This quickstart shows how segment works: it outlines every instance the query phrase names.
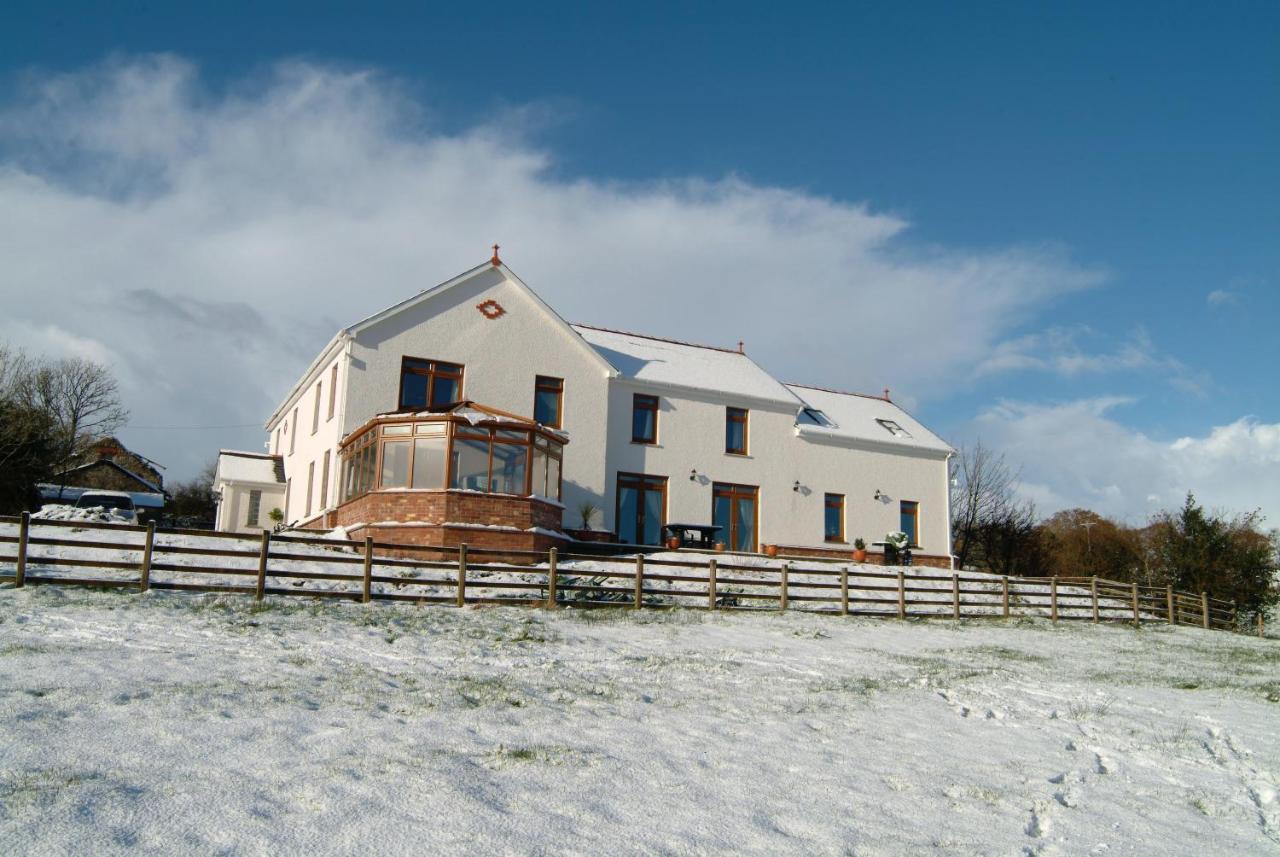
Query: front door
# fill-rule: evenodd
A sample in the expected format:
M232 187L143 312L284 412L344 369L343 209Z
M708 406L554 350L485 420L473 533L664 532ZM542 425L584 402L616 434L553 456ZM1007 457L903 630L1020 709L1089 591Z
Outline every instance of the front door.
M721 527L716 538L725 542L729 550L754 553L757 549L757 507L758 487L715 482L713 489L713 507L712 524Z

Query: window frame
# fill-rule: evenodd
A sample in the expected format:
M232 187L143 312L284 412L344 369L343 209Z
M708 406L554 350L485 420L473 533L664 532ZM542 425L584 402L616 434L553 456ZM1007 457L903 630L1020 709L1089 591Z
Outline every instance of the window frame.
M757 552L760 544L760 486L722 482L713 482L711 496L711 520L714 525L716 501L722 497L729 500L730 506L728 526L724 528L721 535L728 551L736 551L737 521L736 503L749 498L753 504L752 541L746 552Z
M900 517L899 526L901 526L901 518L906 511L905 507L910 505L911 509L910 514L913 520L914 528L913 538L910 538L908 547L912 549L921 549L920 540L921 535L920 530L920 505L919 501L909 500L900 500Z
M309 463L308 469L307 490L304 515L305 518L310 518L313 510L313 496L315 469L315 462L314 460Z
M745 456L749 455L749 409L727 406L725 421L725 454ZM730 427L734 424L742 424L742 445L740 449L730 447Z
M296 448L296 439L298 431L298 426L299 408L295 406L293 413L292 426L292 430L290 433L290 445L289 454L291 455L295 454Z
M336 399L336 395L338 372L338 364L336 361L331 368L330 379L329 397L328 402L326 422L330 421L335 417Z
M313 407L313 419L311 435L315 435L318 431L320 419L320 413L323 385L323 380L317 380L315 387L315 395Z
M551 376L536 375L533 414L535 422L556 429L562 428L564 412L564 379ZM539 394L544 392L551 392L556 394L556 418L554 422L540 422L537 418L537 413L539 398Z
M621 516L621 500L623 487L638 491L637 504L637 516L635 521L637 537L643 537L645 519L644 512L644 492L655 491L661 493L661 520L658 526L659 538L658 545L662 544L662 528L666 525L668 514L668 477L619 471L616 475L615 484L615 531L621 540L622 521Z
M250 489L248 499L246 513L246 526L254 527L259 526L261 515L261 503L262 491L259 489Z
M402 355L397 402L397 412L405 412L428 411L464 400L465 365L441 360ZM427 378L426 402L423 407L405 405L404 396L406 375L418 375ZM457 381L457 398L449 402L435 403L435 388L437 380L442 377ZM441 367L457 368L456 380L452 371L441 371ZM412 363L425 364L425 368L408 365Z
M651 445L656 445L658 441L658 433L659 415L661 408L661 399L657 395L641 393L633 393L632 422L631 442L636 444ZM652 436L647 438L636 436L636 415L638 411L652 411Z
M823 521L824 533L824 543L847 543L845 517L845 494L826 492L824 496L824 517ZM839 509L838 523L839 521L838 532L834 537L827 532L827 511L833 508Z
M328 507L327 499L331 464L331 450L326 450L324 454L322 470L319 503L320 509L322 510Z

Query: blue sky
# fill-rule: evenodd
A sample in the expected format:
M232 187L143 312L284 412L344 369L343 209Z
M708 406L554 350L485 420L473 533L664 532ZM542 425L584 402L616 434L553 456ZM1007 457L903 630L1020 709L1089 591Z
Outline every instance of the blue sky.
M1280 8L1274 4L925 4L831 5L647 4L642 9L487 3L482 9L364 3L358 16L337 3L181 5L17 4L0 13L0 72L10 84L0 146L8 167L81 198L125 198L173 168L172 151L93 148L64 112L101 130L106 89L121 116L140 110L151 120L115 130L143 137L161 128L136 94L100 82L129 68L152 84L169 74L182 81L181 120L201 129L237 118L230 105L282 87L281 62L322 70L321 87L370 72L392 116L343 102L342 122L374 122L388 141L493 139L508 156L536 159L536 186L568 194L582 181L613 203L657 196L668 182L686 212L708 204L688 182L710 182L719 205L739 182L756 205L775 188L791 200L766 218L786 240L775 291L805 290L823 263L847 265L842 229L861 229L877 265L833 289L868 290L848 305L850 335L889 314L899 337L872 351L795 352L765 331L713 328L634 309L635 324L610 316L563 260L547 260L553 245L503 218L474 213L476 247L503 239L512 266L573 319L726 342L745 337L758 360L791 380L899 390L920 416L956 443L981 435L1020 459L1031 496L1047 509L1080 503L1137 519L1188 487L1231 509L1263 505L1279 516L1280 400L1275 391L1280 282ZM915 322L933 300L920 278L934 277L938 292L995 318L964 354L935 349L939 337L970 337L970 323ZM344 305L272 362L271 377L293 375L355 305ZM810 219L824 202L872 220L813 229L814 242L787 232L797 198ZM181 393L130 402L137 425L184 423ZM130 439L189 473L195 456L140 427ZM475 262L479 251L420 258L422 277L436 282ZM595 268L609 238L595 235L595 246L554 245L579 254L578 269ZM206 446L253 444L247 432L198 435ZM105 161L121 183L102 191L85 178ZM212 424L215 407L191 399L191 424ZM674 265L645 272L667 280L693 276L690 265ZM951 283L946 268L990 267L984 275ZM711 294L731 289L699 272L692 285ZM251 415L279 393L271 389L242 406ZM70 80L74 96L49 96L49 82ZM23 321L38 326L49 318L32 303ZM1010 253L1019 254L1018 274L1000 279ZM131 359L124 346L100 341L105 354ZM148 64L157 54L170 57L187 71ZM129 291L180 300L159 285ZM887 243L866 236L906 223ZM91 329L62 326L71 338L94 339ZM368 298L381 305L400 294L391 287ZM726 252L708 225L708 253ZM887 265L903 278L868 281ZM17 295L23 286L10 274L3 289ZM36 349L67 336L24 341Z

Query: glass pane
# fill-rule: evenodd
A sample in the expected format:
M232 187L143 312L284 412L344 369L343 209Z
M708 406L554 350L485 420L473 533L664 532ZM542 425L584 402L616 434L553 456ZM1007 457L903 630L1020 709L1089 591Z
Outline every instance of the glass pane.
M497 430L494 434L496 438L501 440L516 441L523 443L528 441L529 435L528 431L516 430Z
M460 387L458 380L437 375L434 379L432 390L431 403L433 407L446 405L457 401Z
M527 449L524 445L508 444L494 444L493 453L493 468L491 490L501 493L525 495L525 479L527 460Z
M384 448L380 487L387 488L408 487L410 441L388 441L383 444Z
M910 544L918 544L917 540L916 525L916 508L914 503L908 504L904 502L901 507L900 522L900 530L908 536Z
M535 448L532 461L531 493L542 496L547 496L546 482L547 472L547 457L543 451Z
M478 491L487 491L489 443L487 441L455 439L453 445L452 478L451 487Z
M361 452L360 492L364 493L372 489L374 485L374 475L376 464L376 444L368 444Z
M446 439L442 437L437 438L420 438L414 441L415 448L413 466L413 476L412 487L420 489L444 488L446 455Z
M443 437L446 433L446 423L440 422L432 422L428 423L421 423L417 424L415 433L420 436L439 436Z
M837 504L833 504L826 507L825 528L825 537L830 540L840 539L841 535L841 507Z
M560 393L553 391L538 390L535 394L535 400L534 417L535 421L548 425L559 425L559 415Z
M713 503L713 524L721 528L714 536L715 541L726 543L727 546L730 542L731 506L730 499L726 496L716 496Z
M427 376L405 372L402 376L401 408L425 408L427 403L427 386L428 380Z
M661 543L661 527L663 522L662 495L661 491L650 490L643 492L644 524L641 544L652 545L657 545Z
M385 436L401 436L410 434L412 431L412 425L398 424L394 425L384 425L381 433Z
M755 516L754 512L755 506L754 500L747 498L739 497L736 501L736 530L735 549L739 551L755 551L755 535L754 531L755 521Z
M547 491L546 496L557 501L561 500L560 491L560 460L548 457Z
M729 420L726 421L726 451L740 452L745 450L745 440L744 435L745 423Z
M654 412L648 409L636 408L633 412L633 439L651 441L655 440L654 419Z
M638 535L637 530L639 498L639 492L633 488L619 487L618 531L620 542L627 544L636 544Z

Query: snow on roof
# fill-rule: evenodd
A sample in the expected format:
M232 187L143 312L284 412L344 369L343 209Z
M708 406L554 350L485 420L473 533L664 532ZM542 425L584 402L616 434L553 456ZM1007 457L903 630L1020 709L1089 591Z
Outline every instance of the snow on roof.
M785 385L817 414L809 415L802 412L796 422L801 435L822 436L908 447L939 452L953 452L952 448L899 406L882 397L835 391L795 384Z
M230 450L220 450L216 473L216 481L233 481L284 484L282 457L265 454Z
M788 389L744 354L733 350L575 324L573 328L607 361L626 378L658 384L697 389L796 406L800 404Z

